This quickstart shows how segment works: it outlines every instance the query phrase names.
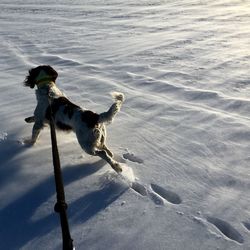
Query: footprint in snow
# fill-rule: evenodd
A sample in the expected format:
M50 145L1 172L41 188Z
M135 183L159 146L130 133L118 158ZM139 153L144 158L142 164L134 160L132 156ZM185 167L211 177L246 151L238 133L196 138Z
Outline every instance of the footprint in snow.
M148 195L148 191L146 187L138 182L133 182L131 185L131 187L134 191L143 196L147 196Z
M153 192L149 192L149 195L151 199L156 205L160 205L160 206L164 205L164 199L159 195Z
M151 190L149 190L142 184L138 182L133 182L131 185L131 187L134 191L143 196L147 196L157 205L164 205L164 202L167 201L170 203L175 204L180 204L182 201L180 197L175 193L173 191L167 190L160 186L155 184L151 184Z
M134 191L142 196L149 196L150 199L157 205L164 205L164 200L158 195L153 192L152 192L149 190L142 184L138 182L133 182L131 186L131 187Z
M168 190L156 184L151 184L151 187L154 192L155 193L151 192L151 197L153 201L157 204L158 204L166 200L170 203L175 204L180 204L182 201L179 195L174 192L170 190Z
M207 217L207 221L214 225L220 232L228 238L232 240L242 244L244 241L243 236L231 225L227 222L223 220L219 219L215 217Z
M170 190L168 190L156 184L151 184L151 188L148 189L146 186L137 181L136 181L134 176L133 171L130 167L123 164L123 170L121 174L119 175L122 179L124 181L128 184L130 188L138 194L142 196L147 196L157 205L164 205L165 200L166 201L173 204L178 204L182 203L182 201L179 195L174 192ZM128 152L127 154L129 154L131 158L131 156Z
M124 155L123 153L123 158L129 160L129 161L141 164L144 162L143 160L131 153L125 153Z

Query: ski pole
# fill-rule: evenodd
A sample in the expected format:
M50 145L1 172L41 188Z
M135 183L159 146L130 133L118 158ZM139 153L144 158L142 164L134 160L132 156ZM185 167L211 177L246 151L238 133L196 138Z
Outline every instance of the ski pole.
M61 168L59 154L57 144L56 134L53 116L51 105L50 106L50 128L51 136L52 152L53 160L54 172L55 182L57 197L57 201L54 208L55 212L59 213L60 214L60 218L62 233L63 246L63 250L74 250L73 241L71 238L68 221L66 210L67 210L67 204L65 200L65 195L63 182Z

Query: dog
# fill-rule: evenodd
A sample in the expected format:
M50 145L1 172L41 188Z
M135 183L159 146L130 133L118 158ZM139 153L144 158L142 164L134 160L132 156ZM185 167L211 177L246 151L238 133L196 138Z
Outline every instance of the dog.
M26 118L25 121L29 123L34 122L31 139L25 140L24 143L32 145L35 144L45 124L49 123L51 117L57 129L65 131L74 131L81 148L87 153L91 155L98 156L105 160L117 173L122 172L122 168L118 162L114 160L113 156L114 156L110 149L106 145L106 125L112 122L115 116L119 111L124 101L124 94L117 92L113 92L112 95L114 99L114 102L108 110L108 111L98 114L89 110L86 110L71 102L57 86L56 81L58 74L50 65L42 65L35 68L30 69L28 74L25 79L24 86L32 88L37 87L36 91L37 105L34 112L34 116Z

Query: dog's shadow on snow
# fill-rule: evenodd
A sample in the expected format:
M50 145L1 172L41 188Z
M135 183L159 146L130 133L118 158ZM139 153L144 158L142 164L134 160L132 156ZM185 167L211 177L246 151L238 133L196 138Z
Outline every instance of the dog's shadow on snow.
M113 202L126 191L130 187L125 183L124 183L117 178L112 178L112 176L115 177L117 173L110 171L107 177L107 180L101 181L100 185L96 185L89 188L92 190L95 188L95 190L88 193L78 199L74 201L69 204L68 214L71 222L75 224L83 223L95 215L100 211L104 209ZM106 164L105 160L100 160L93 165L85 166L80 165L74 166L72 171L72 166L67 166L64 170L65 181L64 179L65 185L92 174L96 172ZM75 191L79 192L80 190Z
M59 217L53 210L53 204L51 204L51 212L43 217L38 219L34 219L34 215L41 206L53 196L56 197L55 192L54 176L53 175L39 183L20 197L16 199L2 209L0 211L0 233L1 237L0 242L0 249L19 249L30 241L41 238L43 236L47 235L56 228L60 235L60 224ZM77 219L80 224L84 222L106 207L118 197L124 190L124 187L121 191L121 186L111 183L107 184L98 190L92 192L68 205L69 223L72 227ZM70 185L71 183L86 177L92 174L102 168L106 164L102 159L92 164L82 164L71 166L62 167L63 171L64 181L65 186ZM6 178L11 179L11 173L9 172L4 174ZM7 162L5 162L5 166L7 167ZM1 174L3 170L1 168L0 173Z
M100 183L100 185L96 185L96 190L90 192L81 197L70 204L69 205L68 214L72 223L75 224L79 224L83 223L92 217L112 203L130 187L125 183L124 183L117 178L112 178L112 176L116 176L118 174L111 172L107 180ZM92 166L91 165L82 167L82 165L74 166L74 171L72 171L72 166L66 167L64 172L65 180L66 185L75 180L83 178L96 172L106 164L107 164L104 160L100 160Z
M6 184L12 181L15 176L19 174L20 168L19 164L15 159L16 157L24 151L25 151L25 148L13 140L10 140L6 138L5 140L0 140L0 150L1 154L0 161L0 188L3 189ZM12 137L16 138L16 135L12 135Z
M73 223L74 224L81 224L91 218L95 215L100 211L104 210L107 207L112 203L126 191L129 187L127 184L114 179L101 186L96 190L91 192L75 201L70 205L70 216Z

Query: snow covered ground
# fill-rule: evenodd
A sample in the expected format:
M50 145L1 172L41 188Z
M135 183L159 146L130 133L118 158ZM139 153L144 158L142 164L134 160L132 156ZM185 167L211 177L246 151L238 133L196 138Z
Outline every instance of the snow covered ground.
M64 178L70 228L76 249L153 250L209 250L222 249L227 250L250 249L250 121L249 117L250 109L250 3L246 0L165 0L107 0L42 1L38 0L0 0L0 209L0 249L8 250L21 249L61 249L61 234L58 215L54 213L55 193L49 130L45 128L38 143L32 147L27 147L16 142L31 135L32 126L24 122L24 118L32 114L36 104L34 91L21 85L29 69L41 64L50 64L59 72L58 85L72 101L83 107L99 112L106 111L111 103L110 91L122 91L126 96L126 101L114 122L108 128L108 144L115 153L117 159L132 169L135 179L130 186L113 172L105 162L82 152L73 134L58 133L58 141Z

